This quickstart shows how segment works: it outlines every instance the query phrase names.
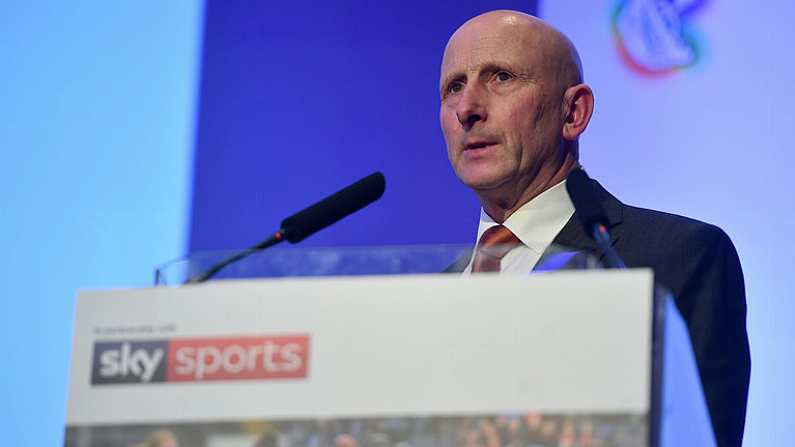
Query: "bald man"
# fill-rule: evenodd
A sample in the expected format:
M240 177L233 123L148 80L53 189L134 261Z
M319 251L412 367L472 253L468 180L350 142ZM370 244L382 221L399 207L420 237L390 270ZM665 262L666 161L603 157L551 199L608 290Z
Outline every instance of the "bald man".
M477 238L479 247L494 239L517 246L490 264L481 262L477 249L467 264L456 268L466 274L479 271L526 272L534 270L552 243L599 255L599 248L584 232L564 185L569 172L580 168L578 139L587 127L594 110L594 92L584 83L581 62L573 45L562 33L535 17L513 11L494 11L470 19L452 35L444 52L440 81L440 120L451 165L461 181L475 192L482 206ZM718 446L741 446L750 371L750 358L745 322L746 309L743 276L734 246L723 231L709 224L674 215L624 205L594 181L595 195L609 218L613 246L629 267L653 267L656 280L674 292L677 306L687 322Z

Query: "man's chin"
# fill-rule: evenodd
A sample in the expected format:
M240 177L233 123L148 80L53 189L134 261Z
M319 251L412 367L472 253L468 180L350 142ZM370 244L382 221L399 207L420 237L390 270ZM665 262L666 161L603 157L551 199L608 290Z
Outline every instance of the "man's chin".
M468 187L476 191L486 191L496 189L504 185L508 180L503 176L490 173L463 173L459 175L459 179Z

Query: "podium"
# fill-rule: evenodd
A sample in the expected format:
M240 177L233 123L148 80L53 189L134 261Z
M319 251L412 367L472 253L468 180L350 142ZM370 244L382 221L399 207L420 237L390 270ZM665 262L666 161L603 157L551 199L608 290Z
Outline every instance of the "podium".
M470 277L436 273L467 252L463 246L405 248L273 250L225 273L226 279L190 286L80 292L77 302L65 445L70 447L147 445L227 447L246 446L634 446L715 445L687 332L671 298L656 290L651 270L566 270L518 276L483 274ZM179 283L222 254L176 261L158 270L159 282Z

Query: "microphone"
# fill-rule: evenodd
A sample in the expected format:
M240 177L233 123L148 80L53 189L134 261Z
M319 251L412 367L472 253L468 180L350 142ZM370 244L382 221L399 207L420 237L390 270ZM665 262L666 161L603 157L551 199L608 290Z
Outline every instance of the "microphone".
M385 179L382 173L376 172L343 189L311 206L283 220L280 226L285 238L292 243L297 243L314 233L334 223L377 200L383 195L385 188Z
M286 240L292 243L297 243L318 231L325 228L370 204L381 197L385 190L385 176L378 171L337 192L283 220L278 231L267 239L249 248L239 252L215 264L203 273L187 280L186 284L200 283L208 280L225 267L258 251L263 250Z
M581 221L585 232L597 243L604 254L608 268L626 268L624 262L612 247L610 235L607 228L609 221L604 210L595 195L591 179L583 169L575 169L567 176L566 188Z

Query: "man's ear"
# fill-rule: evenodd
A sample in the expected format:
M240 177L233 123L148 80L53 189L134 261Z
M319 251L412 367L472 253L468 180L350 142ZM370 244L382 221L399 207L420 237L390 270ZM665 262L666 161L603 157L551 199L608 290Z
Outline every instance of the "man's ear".
M578 84L568 88L564 93L563 101L564 121L562 131L562 135L565 140L574 141L585 131L593 113L594 107L594 98L592 90L585 84Z

